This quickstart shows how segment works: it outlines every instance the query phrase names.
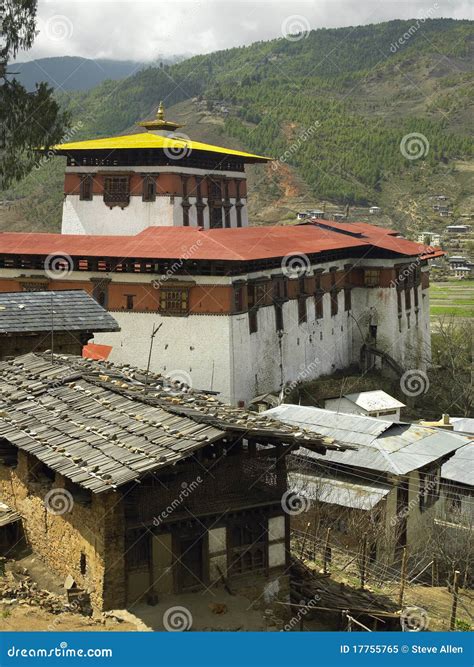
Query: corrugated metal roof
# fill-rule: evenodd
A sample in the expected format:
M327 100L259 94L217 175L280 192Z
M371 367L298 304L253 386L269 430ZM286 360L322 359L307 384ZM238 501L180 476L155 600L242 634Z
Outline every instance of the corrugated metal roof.
M450 420L451 424L453 425L454 431L466 433L474 435L474 418L460 417L451 417Z
M262 413L289 423L302 426L318 433L329 435L338 442L357 445L358 449L337 452L329 451L324 455L306 449L298 450L298 454L311 458L342 464L349 466L377 470L402 475L419 468L447 455L470 441L467 437L448 431L413 424L386 422L369 417L352 414L348 415L306 406L282 405Z
M331 504L362 510L372 510L391 490L390 485L359 483L355 480L321 476L309 474L290 472L288 476L288 489L299 496Z
M339 442L356 445L370 444L376 436L384 432L391 426L392 422L384 421L370 417L347 414L316 408L286 404L282 404L263 413L287 423L301 426L332 438ZM357 422L354 421L357 416Z
M0 502L0 527L3 527L21 520L21 515L1 501Z
M474 468L474 442L471 442L459 448L447 462L442 465L441 472L441 477L454 482L473 486Z
M363 409L369 412L371 411L386 410L405 407L405 404L399 401L382 390L375 390L356 393L346 394L345 393L344 398L348 399Z
M0 334L6 334L50 331L54 326L54 331L74 331L107 332L119 331L120 327L114 318L88 294L82 290L64 290L60 291L49 291L27 292L0 293Z

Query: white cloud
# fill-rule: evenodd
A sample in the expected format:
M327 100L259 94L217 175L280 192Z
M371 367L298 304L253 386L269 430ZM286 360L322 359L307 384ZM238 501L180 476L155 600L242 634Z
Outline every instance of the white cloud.
M472 18L472 7L468 0L340 0L297 0L291 1L251 0L39 0L39 33L32 50L19 55L18 60L64 55L75 55L93 58L107 58L153 62L161 55L189 54L204 53L282 36L282 27L289 16L302 16L312 29L374 23L387 20L417 18L422 12L432 17Z

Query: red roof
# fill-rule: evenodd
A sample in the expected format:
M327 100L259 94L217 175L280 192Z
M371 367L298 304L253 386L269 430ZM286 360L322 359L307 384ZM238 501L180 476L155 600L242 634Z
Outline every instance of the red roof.
M68 235L37 233L0 233L0 254L31 255L41 256L54 255L67 255L78 257L161 259L175 259L180 258L201 260L242 261L276 258L297 254L313 254L328 251L373 246L407 256L417 256L422 252L432 258L439 254L418 243L392 236L388 230L363 223L356 223L359 227L364 224L363 237L351 236L336 227L339 223L331 223L333 230L324 229L315 225L267 226L243 228L202 230L191 227L150 227L135 236Z

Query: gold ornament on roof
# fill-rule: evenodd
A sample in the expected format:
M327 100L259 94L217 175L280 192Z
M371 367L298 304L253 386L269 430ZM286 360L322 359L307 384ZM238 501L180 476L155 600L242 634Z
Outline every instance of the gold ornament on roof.
M164 106L161 100L156 114L156 118L152 120L141 121L137 123L138 126L145 127L149 131L160 131L173 132L179 128L183 125L174 122L165 120L165 115Z

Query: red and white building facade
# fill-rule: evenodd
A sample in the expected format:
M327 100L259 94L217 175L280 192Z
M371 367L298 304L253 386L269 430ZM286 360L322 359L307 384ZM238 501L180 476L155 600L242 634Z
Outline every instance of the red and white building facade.
M303 225L248 227L246 205L245 163L266 162L266 158L168 136L177 126L164 120L161 108L156 121L145 123L146 132L122 137L65 144L56 150L68 156L62 234L0 233L0 291L83 289L92 294L119 322L121 332L95 335L94 343L113 345L110 361L146 368L153 329L161 325L152 342L151 369L192 384L195 388L217 391L220 399L235 404L247 404L253 397L336 371L359 361L364 345L383 351L404 368L422 368L430 354L428 261L441 252L399 237L396 232L363 223L341 223L315 219Z

